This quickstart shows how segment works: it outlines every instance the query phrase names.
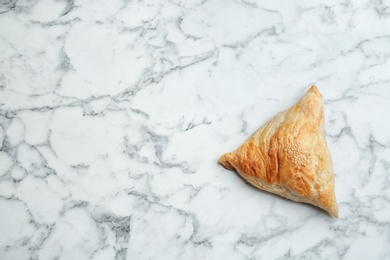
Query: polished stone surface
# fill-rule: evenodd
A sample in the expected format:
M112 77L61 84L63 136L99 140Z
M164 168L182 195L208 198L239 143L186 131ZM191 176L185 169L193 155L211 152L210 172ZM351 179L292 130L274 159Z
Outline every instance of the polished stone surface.
M223 1L213 0L191 1L178 0L110 1L47 0L43 1L0 0L0 259L329 259L390 259L390 1ZM334 162L337 196L341 217L337 219L314 207L289 201L251 187L236 175L216 163L220 155L236 148L274 114L294 104L314 82L324 96L327 138Z

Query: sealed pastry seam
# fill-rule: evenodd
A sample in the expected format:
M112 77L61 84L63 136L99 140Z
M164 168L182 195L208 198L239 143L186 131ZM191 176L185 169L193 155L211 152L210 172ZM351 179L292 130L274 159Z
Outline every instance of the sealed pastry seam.
M224 167L230 170L235 170L247 181L258 188L281 196L297 202L308 203L326 210L335 217L338 217L338 207L334 191L334 176L332 160L326 141L322 97L316 86L312 86L305 96L289 109L276 115L261 127L245 142L235 151L222 155L219 161Z

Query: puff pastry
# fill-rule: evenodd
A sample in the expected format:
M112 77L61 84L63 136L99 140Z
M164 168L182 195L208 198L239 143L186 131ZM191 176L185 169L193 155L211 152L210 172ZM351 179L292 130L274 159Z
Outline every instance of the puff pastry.
M327 211L335 217L338 217L338 207L334 190L334 176L332 158L326 143L322 97L316 86L312 86L302 99L289 109L283 112L279 113L261 127L240 147L235 151L225 154L219 159L219 163L230 170L235 170L247 181L258 188L281 196L294 201L312 204Z

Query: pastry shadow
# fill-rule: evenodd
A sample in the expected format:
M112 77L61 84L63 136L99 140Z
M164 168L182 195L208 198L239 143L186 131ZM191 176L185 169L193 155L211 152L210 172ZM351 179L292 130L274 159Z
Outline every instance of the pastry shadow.
M294 204L300 207L304 207L309 208L313 210L313 214L317 215L319 213L323 214L327 216L333 217L329 212L311 204L301 202L297 202L283 197L279 195L263 190L253 185L244 178L241 175L234 171L234 174L240 179L251 189L264 195L265 196L269 196L270 198L274 198L285 201L285 202Z

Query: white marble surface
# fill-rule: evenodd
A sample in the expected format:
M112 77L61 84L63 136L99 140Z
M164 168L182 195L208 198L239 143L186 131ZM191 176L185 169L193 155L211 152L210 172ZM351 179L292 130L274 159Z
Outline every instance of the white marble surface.
M259 1L245 0L229 1L207 0L196 1L116 0L111 1L47 0L43 1L1 0L0 8L0 259L7 259L368 259L390 259L390 1ZM317 84L325 99L327 139L334 159L336 190L341 216L338 220L312 206L295 203L250 187L237 176L216 163L221 154L234 149L271 116L295 103L313 83Z

